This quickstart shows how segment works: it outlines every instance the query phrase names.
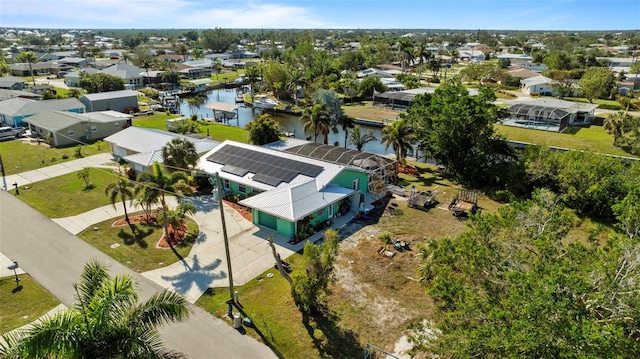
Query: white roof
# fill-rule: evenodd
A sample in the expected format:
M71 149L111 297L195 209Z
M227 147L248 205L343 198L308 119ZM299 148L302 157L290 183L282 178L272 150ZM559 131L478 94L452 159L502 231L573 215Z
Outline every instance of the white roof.
M317 190L317 184L315 180L311 180L307 182L289 185L253 196L239 202L242 205L259 210L290 221L294 221L298 220L348 196L355 192L355 190L333 185L329 185L320 191Z
M188 140L194 143L197 152L200 153L206 152L217 146L219 143L210 139L198 139L166 131L134 127L129 127L104 139L104 141L112 143L120 147L125 148L133 152L142 153L153 152L162 148L175 137L180 137Z
M553 80L547 77L541 75L535 77L527 78L520 80L521 84L528 86L545 84L549 84L553 83Z
M600 105L594 104L584 103L569 101L552 98L531 98L533 99L517 100L511 101L506 104L510 106L521 104L533 106L538 106L550 108L559 109L570 113L583 112L590 112L596 109Z
M288 139L278 141L263 145L262 147L264 148L281 151L285 151L285 150L303 145L312 142L310 141L301 139L291 138L286 138Z
M200 158L196 167L200 170L211 174L215 173L219 173L221 177L231 181L264 191L268 191L277 188L281 188L296 184L304 183L314 179L310 177L299 173L290 183L282 182L278 186L273 186L253 180L254 173L249 172L242 176L235 175L231 173L220 171L225 165L206 160L209 156L227 146L234 146L262 152L274 157L279 157L285 159L290 159L322 167L323 169L315 178L315 182L318 190L329 183L337 175L343 170L344 166L300 156L293 154L242 143L227 140L201 157Z

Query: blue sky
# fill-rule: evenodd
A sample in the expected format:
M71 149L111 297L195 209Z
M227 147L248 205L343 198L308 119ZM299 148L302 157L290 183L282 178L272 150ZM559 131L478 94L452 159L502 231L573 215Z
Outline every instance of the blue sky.
M57 28L193 28L203 29L217 27L228 28L262 28L266 29L313 28L452 29L559 30L640 30L640 0L391 0L159 0L0 0L0 27Z

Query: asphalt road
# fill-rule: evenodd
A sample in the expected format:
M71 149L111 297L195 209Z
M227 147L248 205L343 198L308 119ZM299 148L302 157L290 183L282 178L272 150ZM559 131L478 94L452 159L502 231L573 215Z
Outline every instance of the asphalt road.
M68 307L74 300L73 283L78 281L84 265L88 261L97 258L109 266L111 275L129 274L137 280L141 299L146 299L163 288L132 271L65 230L43 215L7 192L0 190L0 251L13 260L18 261L21 268ZM278 358L275 354L266 346L250 337L241 334L222 321L192 305L193 313L187 321L173 324L161 329L166 346L184 353L193 359L234 358Z

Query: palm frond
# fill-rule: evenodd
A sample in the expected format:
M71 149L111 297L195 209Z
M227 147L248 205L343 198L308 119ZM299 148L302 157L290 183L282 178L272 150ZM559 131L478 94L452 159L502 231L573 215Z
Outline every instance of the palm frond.
M103 284L110 279L110 275L108 273L104 264L97 259L95 259L85 264L79 283L74 284L74 288L76 289L76 299L77 301L76 306L80 309L89 304L97 291L101 288Z
M129 317L131 326L149 326L154 327L160 325L164 325L176 321L180 321L187 318L191 311L185 298L180 294L165 290L157 293L146 301L135 307Z

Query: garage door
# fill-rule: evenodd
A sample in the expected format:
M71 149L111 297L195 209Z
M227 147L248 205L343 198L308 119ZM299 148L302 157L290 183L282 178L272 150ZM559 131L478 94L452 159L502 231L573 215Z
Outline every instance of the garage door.
M277 219L275 216L261 212L259 212L259 224L274 230L277 230Z

